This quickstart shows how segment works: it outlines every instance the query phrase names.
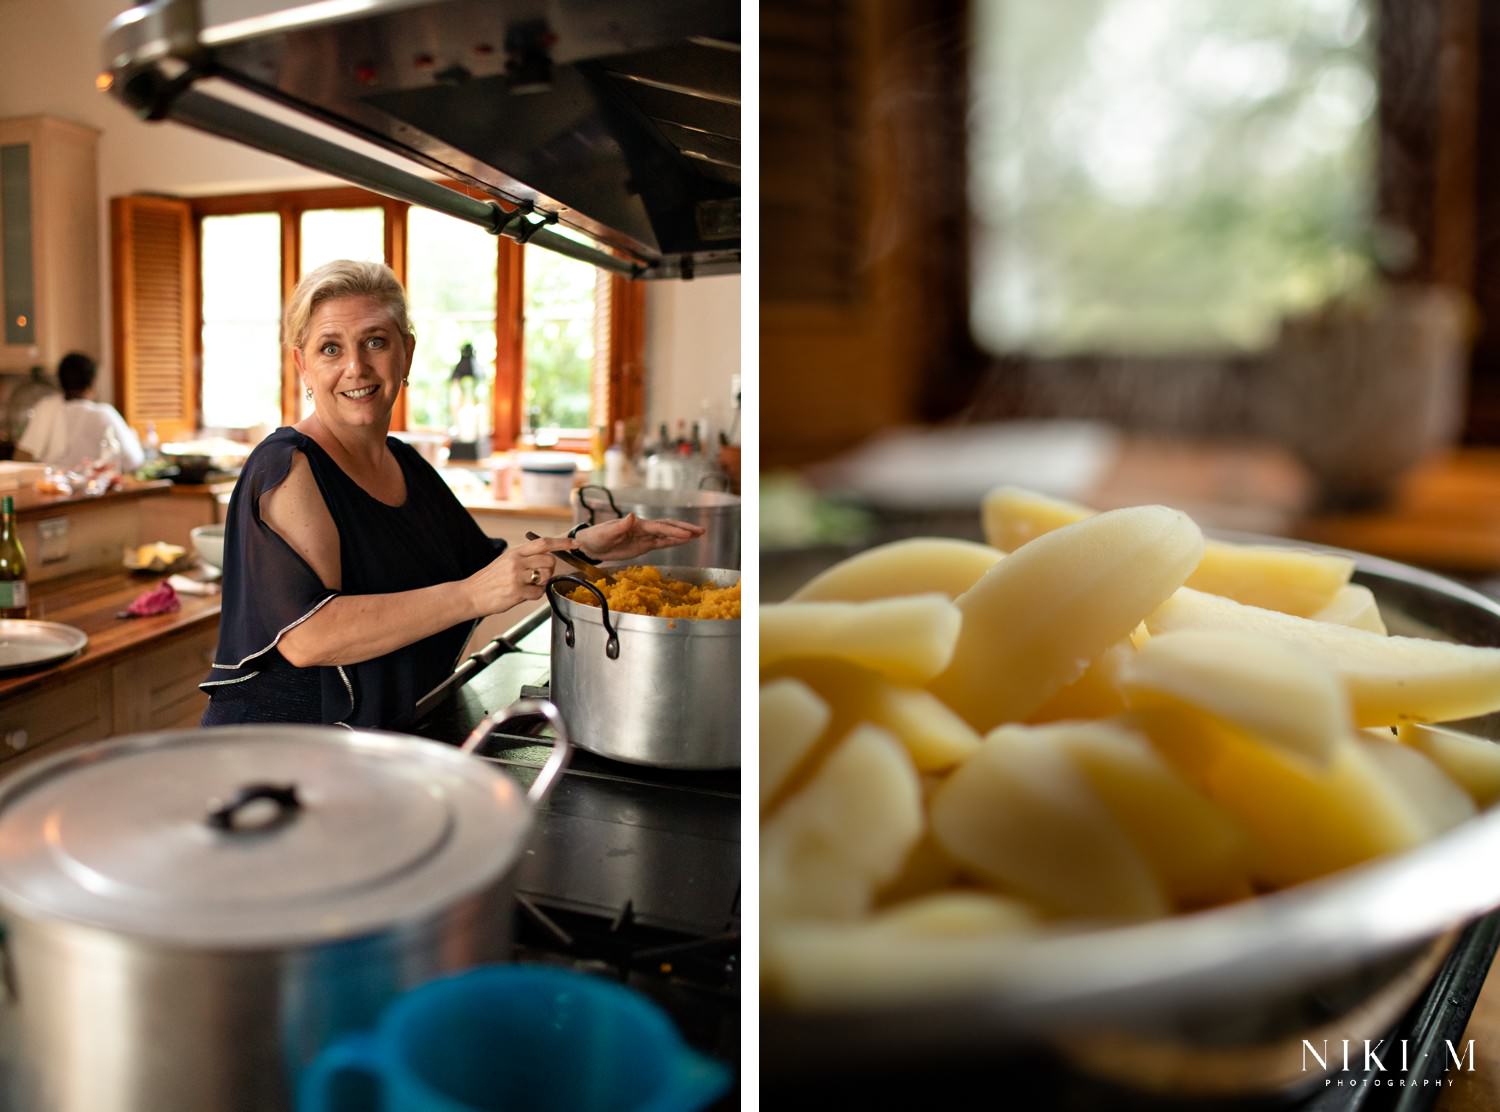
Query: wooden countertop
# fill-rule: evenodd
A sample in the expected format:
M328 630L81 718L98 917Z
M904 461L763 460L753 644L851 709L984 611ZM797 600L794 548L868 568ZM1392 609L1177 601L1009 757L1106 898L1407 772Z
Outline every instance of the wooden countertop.
M124 485L99 495L76 493L68 495L41 494L31 487L1 493L11 494L14 498L18 518L38 517L50 510L64 508L75 509L167 494L172 486L171 481L158 479L149 481L126 480Z
M221 603L219 594L201 596L178 593L182 607L174 613L150 617L126 619L117 617L137 596L157 586L167 576L139 574L122 570L103 574L87 573L34 585L31 618L58 622L78 628L88 636L89 642L82 654L54 667L0 679L0 700L29 691L49 681L118 656L158 638L208 622L217 622Z

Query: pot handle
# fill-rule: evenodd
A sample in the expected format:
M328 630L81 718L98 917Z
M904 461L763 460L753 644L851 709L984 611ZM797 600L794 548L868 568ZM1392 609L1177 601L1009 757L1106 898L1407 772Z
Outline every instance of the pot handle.
M209 810L205 818L208 825L216 829L229 832L266 830L289 821L303 806L294 783L276 784L265 782L257 782L242 786L229 801L214 799L209 801ZM269 801L277 806L275 814L263 821L243 826L237 825L236 820L242 810L260 801Z
M500 725L514 718L538 715L544 717L552 727L556 736L549 757L527 793L528 801L535 805L545 802L566 768L573 750L567 725L558 707L549 700L525 698L516 701L504 709L492 712L479 723L460 746L462 752L471 753Z
M584 587L595 595L601 609L603 625L607 635L605 650L607 657L612 660L619 659L620 643L616 630L610 623L608 604L603 594L598 587L579 576L568 574L553 577L546 586L545 593L555 619L561 622L565 629L564 640L569 649L575 646L574 622L558 607L557 583L572 583Z
M596 484L587 484L579 487L577 493L580 506L588 512L588 525L596 524L595 516L597 511L602 511L602 507L597 507L589 503L584 492L591 490L602 491L610 506L617 517L623 518L625 515L618 507L609 488L605 486Z

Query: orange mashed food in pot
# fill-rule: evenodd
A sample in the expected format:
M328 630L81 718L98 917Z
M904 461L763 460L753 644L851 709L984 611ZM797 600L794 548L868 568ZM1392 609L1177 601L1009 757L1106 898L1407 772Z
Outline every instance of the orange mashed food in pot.
M671 618L706 619L739 619L741 615L741 594L739 582L727 587L693 583L665 577L655 566L632 566L610 572L608 580L595 584L604 594L610 611ZM597 598L584 587L576 587L566 595L570 600L596 606Z

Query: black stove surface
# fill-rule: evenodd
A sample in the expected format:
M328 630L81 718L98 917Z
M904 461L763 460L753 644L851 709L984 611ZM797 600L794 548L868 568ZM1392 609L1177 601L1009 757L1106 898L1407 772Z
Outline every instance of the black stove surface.
M622 981L656 1001L674 1021L689 1044L738 1070L740 1049L740 772L695 772L634 766L575 749L566 771L538 813L538 825L518 873L517 959L565 965ZM524 694L544 693L550 664L545 614L507 639L508 650L432 710L411 732L450 744L459 744L488 711L507 706ZM509 721L477 749L477 755L498 764L522 786L530 785L551 753L552 734L542 718ZM713 1108L738 1108L738 1085Z

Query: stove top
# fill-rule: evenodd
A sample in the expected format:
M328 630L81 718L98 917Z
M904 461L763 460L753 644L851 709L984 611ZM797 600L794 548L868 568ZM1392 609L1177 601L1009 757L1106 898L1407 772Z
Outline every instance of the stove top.
M670 1015L689 1044L738 1070L740 1043L740 777L738 770L705 772L661 769L625 764L575 749L567 770L538 814L538 827L517 876L516 959L562 965L616 979L652 998ZM459 743L487 712L545 690L550 665L545 611L505 638L506 651L431 711L411 732L451 744ZM509 721L475 751L527 787L551 754L552 734L543 719ZM738 1108L738 1084L714 1109Z

